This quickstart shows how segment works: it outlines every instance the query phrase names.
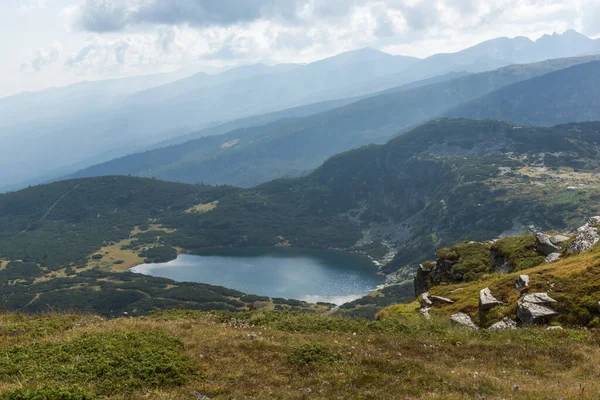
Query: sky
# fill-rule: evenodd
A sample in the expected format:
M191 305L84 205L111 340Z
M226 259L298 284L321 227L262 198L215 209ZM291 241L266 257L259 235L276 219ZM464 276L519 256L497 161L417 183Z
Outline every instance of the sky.
M502 36L527 36L534 40L544 34L574 29L591 37L600 37L600 0L207 0L0 0L0 97L33 90L66 85L74 82L162 72L214 72L237 65L259 62L272 63L305 63L359 48L372 47L394 54L424 57L437 53L458 51L482 41Z

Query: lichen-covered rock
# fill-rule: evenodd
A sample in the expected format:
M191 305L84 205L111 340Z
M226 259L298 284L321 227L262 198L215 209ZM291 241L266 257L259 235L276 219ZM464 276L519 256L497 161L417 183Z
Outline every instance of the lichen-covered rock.
M552 242L551 236L541 232L536 233L536 248L537 252L545 256L547 256L553 253L559 253L561 250L561 246L556 244Z
M521 302L524 302L536 304L546 304L555 303L557 302L546 293L535 293L533 294L529 294L525 296L521 299Z
M558 261L561 257L561 253L552 253L548 255L545 260L545 263L550 263Z
M525 325L530 325L538 323L545 322L549 319L559 314L559 313L552 309L548 307L538 304L527 302L519 302L517 309L517 316L520 321Z
M488 310L502 304L502 302L495 298L492 294L489 288L485 288L480 291L479 295L480 297L479 302L479 306L480 310L485 311L483 310Z
M512 330L517 329L517 323L511 319L509 318L504 318L504 319L494 324L488 328L488 330L495 331L499 331Z
M450 321L452 325L459 326L471 329L473 329L477 330L478 328L474 323L469 315L468 315L464 313L459 313L455 314L450 317Z
M518 279L517 280L515 285L517 289L521 289L526 288L529 286L529 282L530 280L529 275L520 275Z
M600 225L600 216L594 216L589 218L587 224L590 226L595 226Z
M438 296L433 295L429 297L434 303L437 302L439 302L449 304L454 304L455 302L453 300L446 298Z
M600 234L597 228L589 227L578 234L574 241L569 244L566 251L570 254L574 254L584 252L590 250L600 239Z

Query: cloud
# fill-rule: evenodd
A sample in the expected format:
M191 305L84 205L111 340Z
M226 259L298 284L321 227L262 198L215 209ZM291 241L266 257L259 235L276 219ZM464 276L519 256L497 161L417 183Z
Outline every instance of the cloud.
M114 71L148 67L153 64L184 65L202 60L224 64L235 62L253 62L273 58L285 62L306 62L362 47L376 47L395 53L424 56L439 52L455 51L493 37L525 35L534 39L544 33L560 32L573 28L592 35L600 34L600 2L595 0L427 0L79 0L78 4L68 10L76 28L93 33L82 48L67 59L66 67L82 71L97 69Z
M84 0L71 10L76 26L85 31L98 32L108 32L121 30L129 26L148 24L161 24L172 25L187 24L196 26L228 25L251 22L260 19L273 19L280 18L288 21L295 18L301 8L313 0Z
M35 56L30 60L23 61L21 64L21 70L24 71L32 70L37 71L41 71L43 67L53 64L58 61L62 50L62 46L59 42L54 42L48 49L44 49L40 48L35 51Z

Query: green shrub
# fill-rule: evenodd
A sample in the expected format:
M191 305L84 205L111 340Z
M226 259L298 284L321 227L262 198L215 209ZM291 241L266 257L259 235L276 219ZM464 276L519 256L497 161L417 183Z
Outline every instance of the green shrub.
M337 362L341 360L341 356L333 352L317 343L309 343L292 348L292 353L290 356L289 361L291 364L300 365L329 364Z
M3 400L95 400L97 397L77 388L66 388L54 387L50 387L46 387L34 389L20 389L4 393L1 398Z
M102 333L85 334L68 341L60 342L39 342L28 345L5 347L0 362L0 381L8 381L21 382L26 384L35 382L68 384L75 385L84 382L93 387L95 392L100 395L128 393L141 388L183 385L193 374L193 370L187 358L181 354L182 346L180 341L159 331L133 332L107 331Z

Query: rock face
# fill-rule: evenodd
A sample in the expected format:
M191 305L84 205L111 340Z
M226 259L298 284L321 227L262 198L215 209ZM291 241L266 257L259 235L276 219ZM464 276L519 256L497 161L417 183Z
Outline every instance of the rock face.
M517 329L517 323L514 321L508 318L504 318L504 319L494 324L487 329L493 331L498 331L513 330Z
M517 311L517 318L525 325L530 325L547 321L551 318L559 314L558 312L546 306L546 304L554 303L557 302L546 293L534 293L526 296L519 300Z
M590 250L600 239L600 234L597 228L589 227L584 230L578 234L574 241L569 244L566 251L570 254L574 254L584 252Z
M414 284L415 296L419 296L429 290L429 280L431 269L426 267L421 263L417 269L416 275L414 279Z
M458 313L456 314L455 314L450 317L450 321L452 325L459 326L471 329L473 329L477 330L478 328L473 322L470 316L464 313Z
M495 272L505 274L509 273L514 270L514 266L506 257L499 255L493 248L490 254L492 263L494 267Z
M436 266L431 272L431 278L433 282L437 283L451 281L455 279L454 272L454 265L458 262L453 260L443 259L438 258L436 261ZM461 279L463 277L456 277Z
M587 223L580 227L578 229L579 232L582 232L588 229L588 228L600 225L600 216L593 216L595 217L590 217L587 222Z
M518 279L517 280L515 285L517 289L521 289L526 288L529 286L529 280L530 280L528 275L520 275Z
M536 249L541 255L547 256L553 253L560 253L561 249L560 244L556 244L552 242L552 237L539 231L536 235Z
M480 296L479 302L479 306L480 310L485 311L483 310L488 310L502 304L502 302L495 298L492 294L489 288L485 288L480 291L479 298Z
M561 257L561 253L552 253L548 255L545 260L545 263L550 263L558 261Z

